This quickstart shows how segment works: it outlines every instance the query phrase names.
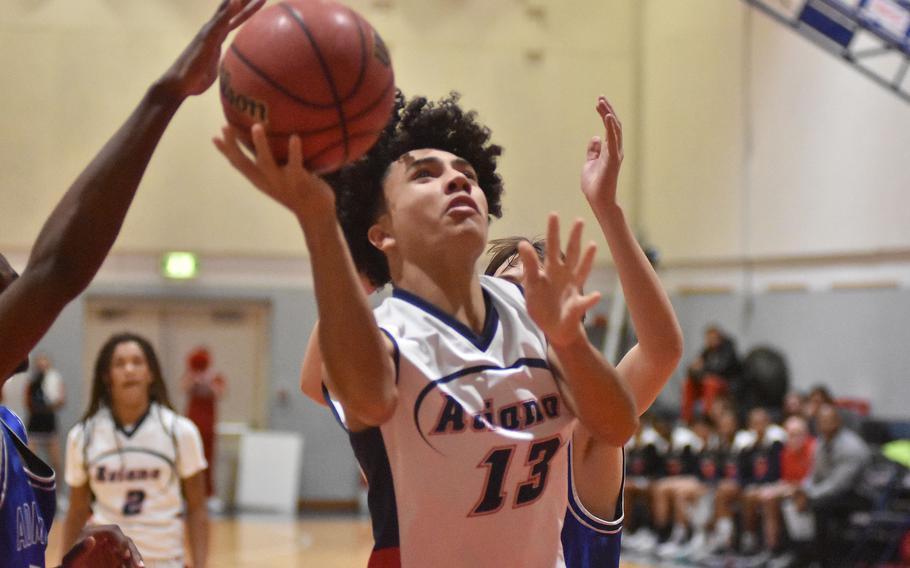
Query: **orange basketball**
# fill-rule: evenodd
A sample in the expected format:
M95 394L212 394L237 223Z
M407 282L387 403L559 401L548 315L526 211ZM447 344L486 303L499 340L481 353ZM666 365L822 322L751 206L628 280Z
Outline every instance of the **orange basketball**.
M289 135L296 134L301 138L305 164L310 170L324 173L335 170L363 155L375 142L390 118L395 96L394 76L388 50L379 35L365 19L348 7L330 0L284 0L259 12L242 26L223 58L220 70L221 101L228 122L240 131L244 143L251 147L250 127L259 121L264 124L275 160L286 161Z

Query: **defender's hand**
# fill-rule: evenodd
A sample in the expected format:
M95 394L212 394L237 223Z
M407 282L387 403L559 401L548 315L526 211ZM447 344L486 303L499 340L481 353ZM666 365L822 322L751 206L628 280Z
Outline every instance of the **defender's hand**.
M229 33L244 22L264 4L266 0L223 0L212 17L200 30L190 43L157 83L161 93L180 101L189 96L201 94L213 84L217 76L222 44Z
M622 126L614 110L605 97L601 96L597 102L596 109L602 120L605 130L605 135L603 140L599 137L594 137L589 143L587 150L586 161L583 167L581 179L581 185L582 191L589 202L596 211L598 207L608 206L616 203L618 179L623 156Z
M125 536L117 525L88 526L83 530L77 543L64 557L62 562L62 568L141 568L145 566L140 554L132 540Z
M584 222L577 220L572 226L565 257L561 258L558 215L553 213L549 216L545 263L542 268L533 247L526 241L519 243L519 254L525 268L523 281L529 314L544 332L551 344L558 346L566 345L585 337L582 321L583 314L600 300L600 293L582 294L582 288L590 273L596 248L593 243L586 246L584 252L581 251L581 236Z

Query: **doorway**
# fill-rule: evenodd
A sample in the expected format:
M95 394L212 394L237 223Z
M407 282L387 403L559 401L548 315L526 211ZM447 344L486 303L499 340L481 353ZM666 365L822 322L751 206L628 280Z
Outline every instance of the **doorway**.
M270 307L267 302L218 300L151 300L120 297L95 297L87 300L86 307L83 371L85 400L89 397L95 359L103 343L113 334L128 331L144 336L153 344L159 356L169 396L177 411L182 414L186 411L186 397L181 387L180 380L186 368L186 356L196 347L205 346L212 355L212 367L226 378L227 387L218 407L218 422L241 423L254 429L267 426L266 405L268 393L269 361L268 355Z

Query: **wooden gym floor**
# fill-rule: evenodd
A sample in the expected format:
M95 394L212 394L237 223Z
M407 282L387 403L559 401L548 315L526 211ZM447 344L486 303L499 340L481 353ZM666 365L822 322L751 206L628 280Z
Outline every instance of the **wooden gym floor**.
M213 568L301 568L308 567L331 568L362 568L366 566L372 542L372 537L368 521L354 516L308 516L292 519L277 519L273 517L246 516L229 518L211 518L212 539L210 549L209 566ZM62 555L59 549L60 528L63 522L61 517L54 524L51 532L47 558L47 566L58 566ZM640 568L632 564L624 563L622 568Z

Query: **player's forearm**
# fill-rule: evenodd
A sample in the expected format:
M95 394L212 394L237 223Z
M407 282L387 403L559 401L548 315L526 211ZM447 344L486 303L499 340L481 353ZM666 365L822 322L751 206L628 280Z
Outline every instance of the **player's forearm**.
M333 215L302 224L310 254L319 319L318 336L320 352L333 390L333 394L349 413L370 426L381 424L391 415L397 400L392 361L359 280L340 227Z
M91 515L91 510L88 505L81 503L81 500L77 496L76 500L80 502L75 502L71 500L63 525L63 529L61 543L61 550L65 552L71 549L76 543L83 528Z
M322 381L323 363L319 345L319 324L317 321L309 337L301 367L300 388L305 395L318 404L325 406L326 403L323 397L322 388Z
M638 426L638 414L633 396L628 386L618 373L587 340L581 332L577 340L568 344L559 346L555 345L551 346L560 363L565 380L571 391L575 404L577 417L595 438L615 446L622 446L634 433Z
M34 246L26 271L35 270L46 276L42 285L58 306L76 296L86 287L97 271L116 238L143 174L156 146L182 100L167 96L153 84L130 116L74 182L46 221Z
M165 97L152 87L129 118L66 192L45 223L32 250L28 265L19 279L10 285L0 306L0 332L5 339L0 356L0 372L3 376L17 364L47 330L65 305L85 289L96 273L115 240L143 173L156 145L179 104L176 100Z
M681 330L669 299L649 261L635 238L620 206L616 204L597 204L591 203L611 252L642 353L648 360L648 365L657 369L667 370L665 380L677 365L682 355L683 341Z
M209 537L209 526L208 515L204 503L202 505L188 511L187 515L186 528L193 568L205 568L207 561Z

